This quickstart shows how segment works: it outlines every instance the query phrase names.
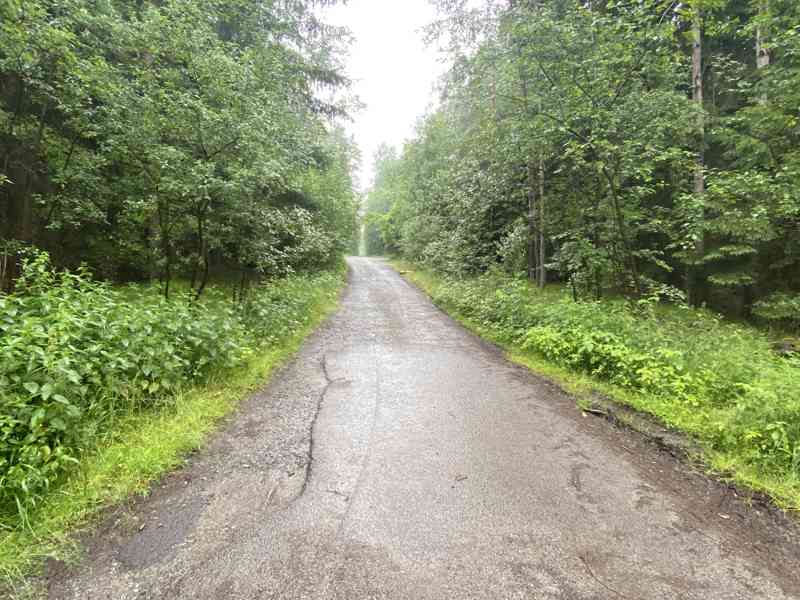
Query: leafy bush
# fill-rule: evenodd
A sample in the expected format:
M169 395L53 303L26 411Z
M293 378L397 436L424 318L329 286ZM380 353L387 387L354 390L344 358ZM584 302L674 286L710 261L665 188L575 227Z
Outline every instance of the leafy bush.
M734 453L752 465L774 475L800 475L800 360L776 356L766 335L753 328L726 322L713 313L677 306L654 306L645 312L621 300L574 302L561 290L537 291L524 281L492 273L476 279L447 280L433 289L434 301L490 331L497 339L537 354L562 367L585 373L641 395L640 408L653 412L669 424L689 431L717 450Z
M335 288L336 274L300 275L257 288L246 305L233 305L213 289L201 303L187 297L167 302L155 291L144 288L118 289L93 280L87 272L54 272L45 253L28 259L14 294L0 295L0 505L13 506L21 512L67 471L120 411L145 408L155 402L168 402L181 387L205 380L208 376L241 363L255 348L267 346L294 331L307 317L309 306L325 291Z

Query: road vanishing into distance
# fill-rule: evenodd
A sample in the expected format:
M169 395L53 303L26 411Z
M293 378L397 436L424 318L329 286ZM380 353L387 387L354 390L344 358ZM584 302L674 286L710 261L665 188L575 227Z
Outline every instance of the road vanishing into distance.
M800 599L800 556L794 530L765 506L748 508L731 492L634 434L576 409L575 401L552 385L506 360L501 352L461 328L380 259L351 258L351 280L338 313L308 339L296 358L279 372L266 389L250 398L206 447L191 458L186 467L155 486L151 495L110 513L100 529L83 540L88 550L78 564L50 563L45 584L51 598L90 600L321 599L351 600L382 599L437 600L480 599Z

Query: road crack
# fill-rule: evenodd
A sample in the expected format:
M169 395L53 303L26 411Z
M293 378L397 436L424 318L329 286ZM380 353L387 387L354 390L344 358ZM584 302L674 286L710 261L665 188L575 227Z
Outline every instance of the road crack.
M342 378L332 378L329 372L327 362L327 354L323 353L320 363L321 369L326 382L317 399L313 417L309 427L309 442L305 468L304 479L300 490L297 496L298 499L305 494L312 475L314 459L315 445L316 443L314 433L318 419L328 392L334 384L346 381Z

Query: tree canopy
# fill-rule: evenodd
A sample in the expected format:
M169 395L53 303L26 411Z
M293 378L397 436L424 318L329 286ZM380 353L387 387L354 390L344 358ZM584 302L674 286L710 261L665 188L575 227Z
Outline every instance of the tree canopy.
M381 156L369 219L381 239L372 248L395 250L450 274L478 273L498 264L544 284L550 277L569 283L576 297L594 296L613 290L633 295L687 296L695 304L708 303L732 313L796 319L800 285L800 188L797 135L800 112L800 6L788 0L721 0L678 3L662 0L530 0L487 1L480 5L440 0L441 20L430 28L430 37L445 40L454 64L442 84L441 104L425 118L399 157Z
M88 263L97 274L116 281L160 277L168 294L170 280L179 275L190 277L199 294L215 267L247 276L273 276L326 263L351 245L356 226L356 202L350 173L357 154L352 143L334 121L348 109L343 101L323 101L348 85L339 63L347 32L321 23L315 6L331 2L215 0L126 1L122 0L4 0L0 5L0 252L7 256L22 243L44 247L62 267ZM7 287L14 275L12 264L0 272Z

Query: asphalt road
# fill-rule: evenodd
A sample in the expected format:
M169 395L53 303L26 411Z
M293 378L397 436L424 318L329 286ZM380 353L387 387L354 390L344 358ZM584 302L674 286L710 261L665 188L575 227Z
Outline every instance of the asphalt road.
M338 313L314 335L265 390L248 401L206 449L192 457L187 467L155 487L151 496L112 513L98 532L86 539L87 554L78 565L50 564L47 582L50 598L134 600L155 599L447 599L800 599L799 555L792 528L768 509L747 509L730 491L707 480L631 432L618 429L600 418L583 416L565 394L517 366L437 310L428 299L378 259L350 258L351 280Z

